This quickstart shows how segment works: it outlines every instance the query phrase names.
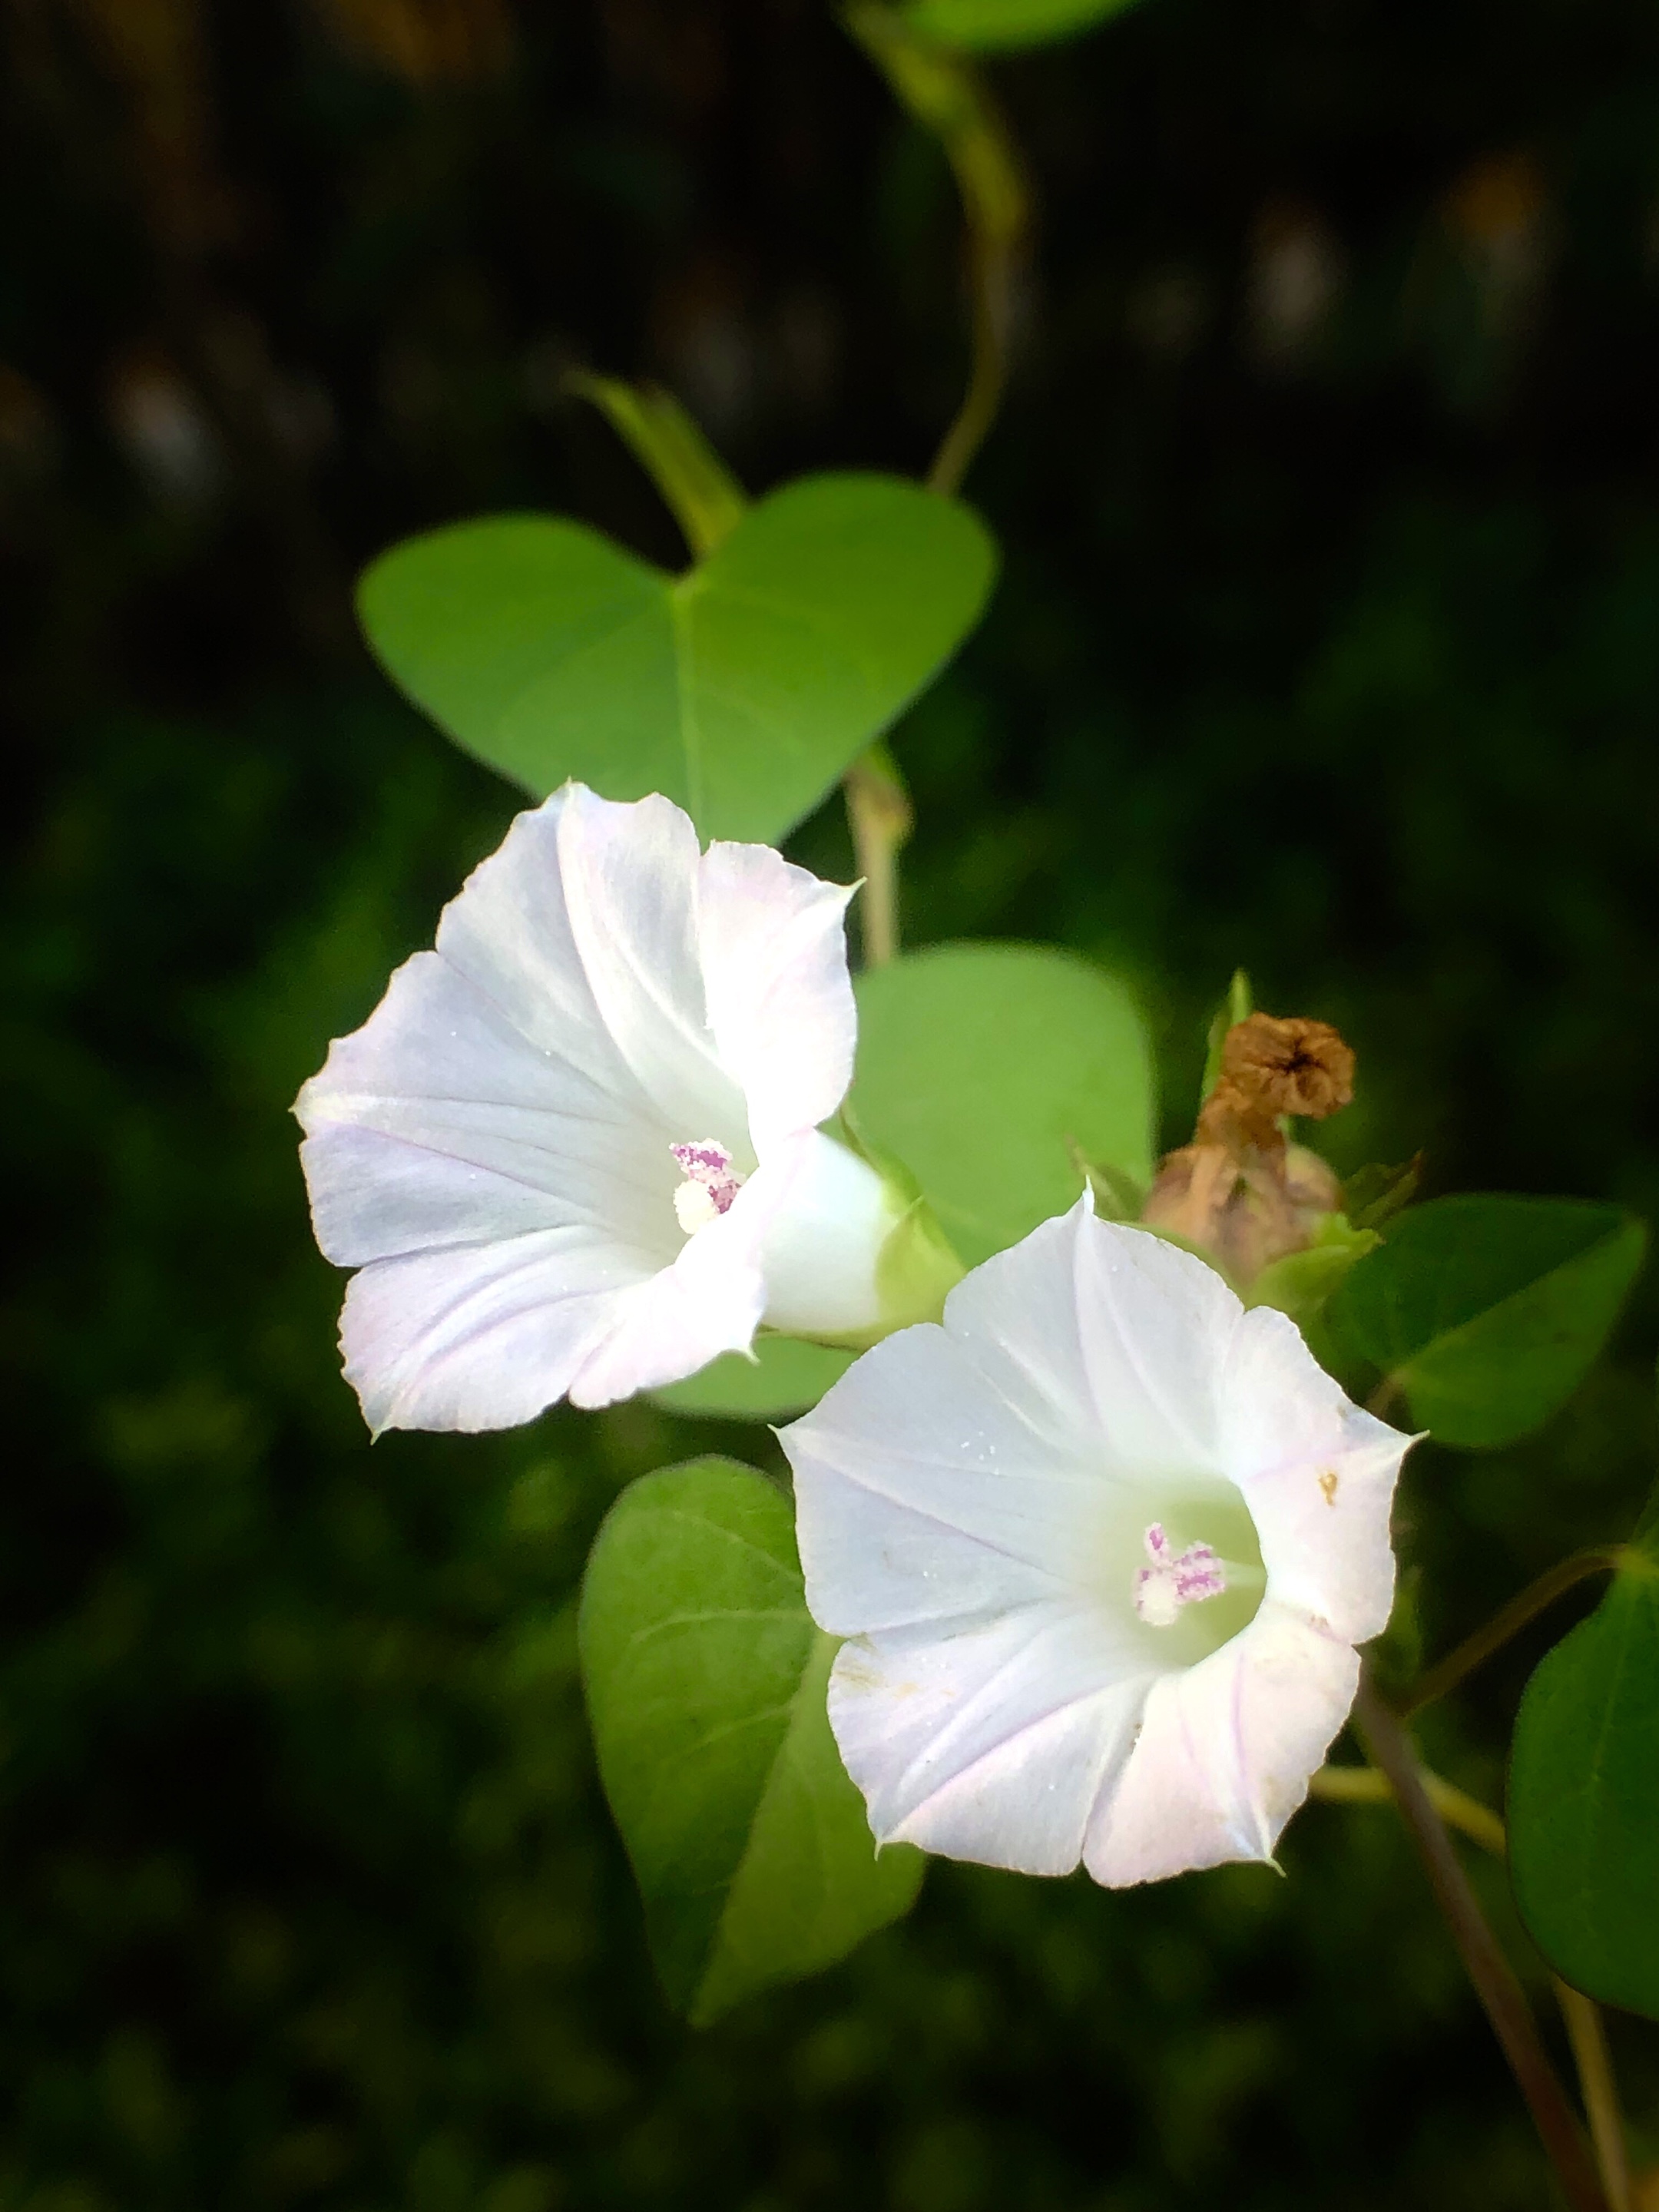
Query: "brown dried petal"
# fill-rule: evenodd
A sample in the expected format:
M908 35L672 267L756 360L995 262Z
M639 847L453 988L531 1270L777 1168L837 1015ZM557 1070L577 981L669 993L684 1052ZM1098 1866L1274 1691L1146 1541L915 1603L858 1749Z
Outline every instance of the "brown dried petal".
M1219 1080L1201 1109L1194 1132L1194 1141L1200 1146L1220 1146L1239 1158L1254 1152L1269 1154L1284 1150L1285 1140L1279 1128L1276 1110L1259 1100L1239 1084L1224 1079Z
M1224 1043L1220 1086L1243 1108L1244 1119L1252 1109L1256 1115L1322 1118L1349 1103L1352 1096L1354 1054L1334 1027L1321 1021L1255 1013L1231 1029Z
M1282 1158L1249 1151L1242 1158L1222 1145L1200 1143L1166 1156L1147 1199L1140 1219L1215 1257L1236 1282L1247 1285L1272 1261L1307 1246L1314 1217L1305 1214L1285 1178Z

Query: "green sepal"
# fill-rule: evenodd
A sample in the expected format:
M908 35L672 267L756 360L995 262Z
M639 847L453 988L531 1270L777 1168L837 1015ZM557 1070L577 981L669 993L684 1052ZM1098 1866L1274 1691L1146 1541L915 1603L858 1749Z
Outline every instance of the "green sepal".
M1342 1211L1353 1228L1379 1230L1414 1200L1421 1180L1425 1156L1420 1152L1401 1166L1372 1164L1358 1170L1341 1184Z
M923 1321L939 1321L948 1293L967 1272L925 1196L919 1193L907 1206L884 1242L877 1262L877 1285L884 1312L883 1335Z
M945 1297L967 1272L915 1174L896 1154L873 1140L848 1101L827 1130L879 1175L892 1196L896 1215L878 1257L875 1279L883 1310L882 1323L867 1332L819 1341L860 1351L900 1328L940 1318Z
M1381 1240L1374 1229L1357 1229L1339 1212L1322 1217L1307 1249L1284 1255L1262 1268L1245 1296L1247 1306L1269 1306L1285 1313L1305 1330L1322 1312L1327 1302L1358 1261L1376 1247Z
M1091 1194L1097 1218L1117 1223L1137 1224L1147 1197L1147 1187L1109 1162L1091 1158L1074 1140L1068 1149L1080 1183L1086 1183Z
M1219 1079L1227 1035L1232 1028L1249 1018L1254 1010L1253 991L1248 972L1242 968L1235 969L1226 998L1212 1017L1207 1031L1206 1060L1200 1084L1200 1106L1210 1097Z
M860 1797L842 1767L828 1723L824 1696L836 1645L807 1615L787 1497L751 1469L712 1457L659 1472L630 1486L611 1510L589 1558L578 1614L578 1647L601 1778L639 1883L653 1959L669 2001L695 2025L705 2025L755 1991L822 1970L910 1907L921 1879L923 1855L905 1845L876 1850Z

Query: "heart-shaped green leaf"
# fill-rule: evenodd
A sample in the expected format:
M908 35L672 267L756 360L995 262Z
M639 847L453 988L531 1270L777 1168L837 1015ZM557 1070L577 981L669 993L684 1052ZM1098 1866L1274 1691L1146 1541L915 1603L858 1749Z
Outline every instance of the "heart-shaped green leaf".
M653 1956L670 2001L701 2026L761 1988L818 1972L909 1908L920 1883L923 1856L905 1845L876 1852L860 1798L842 1765L828 1723L825 1696L835 1644L806 1614L788 1498L750 1468L708 1458L647 1477L624 1492L603 1525L587 1565L578 1618L581 1665L601 1776L639 1881Z
M853 1352L783 1336L763 1335L757 1340L753 1361L738 1353L723 1354L691 1377L649 1394L656 1403L677 1413L710 1417L769 1420L804 1412L814 1405L853 1362Z
M963 1261L972 1267L1075 1202L1083 1188L1085 1159L1143 1183L1150 1175L1154 1082L1143 1025L1126 990L1092 963L1071 953L1020 945L956 944L911 954L857 979L860 1034L852 1107L858 1133L910 1170Z
M991 586L995 557L988 532L967 507L896 478L851 473L801 479L744 511L713 553L678 579L644 562L579 523L550 516L503 516L455 525L395 547L372 565L360 587L361 616L373 647L392 678L453 738L539 799L573 776L618 800L661 792L687 809L705 836L775 842L817 805L860 750L890 725L971 629Z
M1358 1261L1326 1308L1326 1321L1340 1348L1377 1368L1405 1393L1413 1418L1442 1442L1473 1448L1502 1446L1536 1429L1566 1401L1601 1348L1644 1257L1644 1224L1619 1207L1564 1200L1462 1194L1436 1200L1401 1214L1380 1248Z
M1511 1871L1519 1910L1540 1948L1563 1979L1595 1998L1659 2018L1659 1538L1650 1510L1647 1534L1632 1545L1597 1610L1543 1659L1525 1692L1515 1732L1508 1793Z
M1134 0L909 0L901 11L903 21L914 31L940 44L979 51L1011 50L1054 42L1078 34L1106 18L1123 12Z

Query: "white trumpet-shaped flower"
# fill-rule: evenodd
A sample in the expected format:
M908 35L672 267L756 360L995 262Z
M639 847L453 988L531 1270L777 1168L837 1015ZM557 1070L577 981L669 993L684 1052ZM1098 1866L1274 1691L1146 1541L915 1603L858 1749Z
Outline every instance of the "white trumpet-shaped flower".
M1407 1439L1354 1406L1315 1362L1290 1320L1267 1308L1248 1311L1210 1267L1148 1232L1099 1221L1085 1201L971 1273L948 1297L942 1324L908 1328L866 1353L811 1413L781 1432L794 1475L807 1603L821 1627L843 1638L829 1690L831 1725L878 1838L1028 1873L1062 1875L1083 1863L1098 1882L1123 1886L1233 1860L1266 1860L1349 1711L1358 1681L1356 1645L1382 1630L1392 1604L1389 1503Z
M843 941L848 890L824 884L765 847L718 842L702 854L691 821L663 797L617 805L573 784L522 817L441 915L434 947L405 963L364 1027L337 1043L296 1102L316 1234L325 1255L355 1273L341 1318L345 1369L372 1426L485 1430L522 1423L562 1396L591 1407L690 1375L721 1352L749 1350L757 1327L860 1342L931 1309L959 1271L874 1168L817 1127L840 1107L852 1073L856 1022Z

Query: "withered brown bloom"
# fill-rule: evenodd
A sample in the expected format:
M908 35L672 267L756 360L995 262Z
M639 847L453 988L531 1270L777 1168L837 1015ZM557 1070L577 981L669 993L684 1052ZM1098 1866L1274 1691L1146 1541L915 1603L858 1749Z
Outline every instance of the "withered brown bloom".
M1355 1055L1332 1025L1313 1019L1254 1014L1231 1028L1224 1041L1219 1077L1199 1117L1193 1143L1165 1156L1140 1218L1213 1255L1236 1280L1247 1284L1275 1259L1308 1248L1322 1218L1338 1208L1340 1190L1331 1170L1310 1151L1285 1144L1279 1117L1322 1118L1351 1101Z
M1231 1025L1221 1051L1221 1075L1199 1120L1199 1134L1206 1134L1206 1118L1219 1135L1224 1117L1234 1117L1261 1129L1285 1113L1318 1122L1354 1097L1354 1054L1328 1022L1314 1022L1269 1013L1254 1013Z

